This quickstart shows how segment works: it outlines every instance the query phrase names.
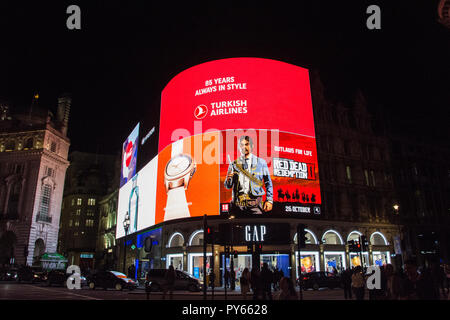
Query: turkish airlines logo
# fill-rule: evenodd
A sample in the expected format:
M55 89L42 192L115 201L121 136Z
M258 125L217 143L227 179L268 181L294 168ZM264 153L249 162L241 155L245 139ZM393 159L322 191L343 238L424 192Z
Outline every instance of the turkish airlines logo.
M194 115L196 118L196 119L200 120L204 118L207 114L208 113L208 109L207 106L203 105L200 105L195 108Z

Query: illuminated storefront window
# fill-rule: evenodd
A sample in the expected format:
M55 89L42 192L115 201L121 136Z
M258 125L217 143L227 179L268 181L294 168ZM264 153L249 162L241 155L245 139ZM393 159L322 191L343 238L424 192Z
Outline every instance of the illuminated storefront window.
M194 277L202 281L203 281L203 253L193 253L188 255L188 272ZM206 273L210 273L210 266L211 266L210 262L212 255L211 253L207 253Z
M240 254L236 257L238 258L230 257L229 257L225 259L225 255L222 255L222 266L226 266L221 268L222 280L224 277L225 267L229 272L231 269L231 262L233 262L234 272L235 270L235 276L236 286L240 285L239 284L239 280L241 276L244 269L247 268L251 271L252 263L252 256L249 254Z
M261 268L263 263L267 263L271 271L279 270L280 271L281 270L285 276L289 276L290 274L289 254L263 254L260 256Z
M166 257L166 268L168 268L171 264L177 270L183 271L183 254L168 254Z
M337 272L341 272L346 269L345 256L345 252L337 252L325 251L324 254L324 263L325 269L324 271L332 272L337 271Z
M319 254L319 252L311 251L301 251L301 267L302 273L306 273L320 271ZM296 275L297 279L299 275L298 272L298 251L296 251L295 254Z
M381 252L379 251L375 251L372 253L373 263L375 265L381 266L392 263L391 262L390 253L389 251L385 251Z
M350 254L349 252L350 260L350 268L352 268L358 266L362 266L361 261L361 256L359 253L351 252ZM368 266L369 264L369 256L367 252L363 252L362 258L363 260L363 264L364 266Z

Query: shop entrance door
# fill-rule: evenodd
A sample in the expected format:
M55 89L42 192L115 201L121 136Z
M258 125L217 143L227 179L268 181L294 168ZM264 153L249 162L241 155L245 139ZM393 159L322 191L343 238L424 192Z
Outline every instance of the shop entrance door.
M244 269L247 268L251 271L252 263L252 256L249 254L239 254L235 259L233 255L229 257L225 258L225 255L222 255L221 268L221 280L220 282L222 286L224 283L223 281L225 273L225 270L231 271L231 265L233 261L234 272L235 274L235 287L239 286L239 280L241 276ZM230 287L232 283L228 283L228 287Z

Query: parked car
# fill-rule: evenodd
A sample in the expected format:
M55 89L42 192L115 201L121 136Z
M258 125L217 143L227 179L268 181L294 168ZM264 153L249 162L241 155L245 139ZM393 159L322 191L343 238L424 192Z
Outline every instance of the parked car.
M27 266L22 266L18 268L17 273L17 277L16 279L19 283L24 282L34 282L34 273L31 267Z
M137 287L137 283L128 277L124 274L116 271L100 271L95 273L87 278L87 282L90 289L102 288L106 290L108 288L113 288L117 290L127 289L132 290Z
M47 276L48 272L44 270L40 267L31 267L33 274L33 278L32 282L34 283L41 282L46 282L47 280Z
M199 291L201 290L201 284L199 280L195 278L183 271L175 270L176 276L174 287L175 290L188 290L192 292ZM167 270L165 269L151 269L148 273L146 279L146 288L149 288L150 291L162 291L165 281L164 277Z
M46 282L48 286L55 285L67 286L67 280L70 275L63 270L52 270L48 273ZM85 286L87 285L87 281L85 277L84 276L80 276L80 283L81 287Z
M5 268L0 271L0 281L13 281L17 279L17 275L18 269L14 267L10 267L12 268Z
M331 289L338 287L341 287L341 281L340 277L332 273L328 272L313 272L309 273L301 274L301 278L297 279L297 285L299 281L303 289L307 289L311 288L317 290L320 288L327 287Z

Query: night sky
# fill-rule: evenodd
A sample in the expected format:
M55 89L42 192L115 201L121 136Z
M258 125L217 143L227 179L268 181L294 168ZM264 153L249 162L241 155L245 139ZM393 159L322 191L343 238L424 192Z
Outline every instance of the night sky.
M121 4L114 1L81 1L57 1L51 6L47 1L31 4L14 1L0 3L0 99L10 101L14 109L29 105L34 92L40 92L40 104L55 109L58 95L68 91L73 98L68 135L71 140L71 150L118 154L122 143L139 120L147 118L147 125L158 125L161 91L174 75L194 65L212 60L233 57L259 57L279 60L319 71L330 98L349 104L358 88L366 95L371 113L385 116L396 131L442 141L448 145L450 114L450 30L437 23L437 1L305 1L304 3L273 1L271 5L258 1L244 1L233 5L230 1L186 2L173 1L166 4L155 4L151 1L128 1ZM381 6L381 30L367 30L366 25L366 7L372 3ZM67 30L66 25L66 7L74 3L81 7L81 30Z

